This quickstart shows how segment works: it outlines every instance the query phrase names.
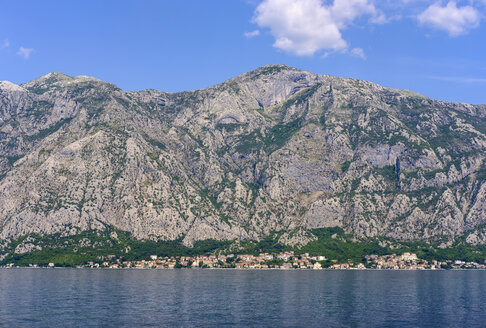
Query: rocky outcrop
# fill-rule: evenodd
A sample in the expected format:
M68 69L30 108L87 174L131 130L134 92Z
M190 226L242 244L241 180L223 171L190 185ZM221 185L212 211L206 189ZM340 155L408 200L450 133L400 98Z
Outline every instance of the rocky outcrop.
M288 231L279 239L290 245L304 244L314 238L307 231L312 228L339 226L361 238L383 236L398 240L449 240L468 233L467 240L474 244L486 243L484 231L479 229L486 220L486 107L435 101L409 91L388 89L369 82L314 74L281 65L269 65L207 89L171 94L154 90L124 92L114 85L89 77L70 77L56 72L20 86L0 81L0 239L5 241L31 234L74 234L80 231L110 227L131 232L138 239L181 240L188 245L203 239L260 239L274 231ZM25 244L17 251L22 252L32 246Z

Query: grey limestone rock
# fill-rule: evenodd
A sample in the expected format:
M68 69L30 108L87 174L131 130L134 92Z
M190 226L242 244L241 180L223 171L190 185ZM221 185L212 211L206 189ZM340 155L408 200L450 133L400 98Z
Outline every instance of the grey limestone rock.
M281 65L268 65L204 90L169 93L155 90L123 91L111 84L86 76L71 77L54 72L21 86L0 81L0 240L6 241L34 233L71 235L83 230L115 228L129 232L138 239L172 240L181 238L188 246L201 239L237 240L260 239L274 231L286 231L280 240L289 244L304 244L314 238L308 231L313 228L338 226L360 238L383 236L398 240L448 240L466 234L471 244L486 244L483 225L486 221L486 107L436 101L409 91L389 89L369 82L315 74ZM23 252L34 246L26 242L16 252Z

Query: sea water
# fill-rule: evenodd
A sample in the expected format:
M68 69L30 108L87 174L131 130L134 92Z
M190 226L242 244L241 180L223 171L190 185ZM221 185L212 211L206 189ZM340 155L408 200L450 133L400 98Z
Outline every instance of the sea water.
M0 327L226 327L486 327L486 271L387 271L237 270L199 270L193 269L163 270L57 269L0 269Z

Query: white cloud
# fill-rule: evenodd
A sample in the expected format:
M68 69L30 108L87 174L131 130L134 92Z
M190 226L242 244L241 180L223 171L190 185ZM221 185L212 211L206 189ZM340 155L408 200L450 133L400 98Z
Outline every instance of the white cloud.
M355 57L361 58L362 59L366 59L366 56L363 49L361 48L353 48L350 52L351 55Z
M247 38L251 38L259 35L260 33L260 31L259 30L255 30L250 32L245 32L243 35Z
M8 39L4 39L4 40L1 46L0 45L0 49L8 48L10 45L10 41Z
M254 22L262 28L269 28L271 33L275 37L274 47L299 56L312 55L320 50L331 51L344 51L348 50L348 44L342 37L341 30L345 29L357 18L364 15L371 15L374 19L381 15L369 0L334 0L332 4L326 6L322 0L264 0L255 10ZM381 17L378 21L384 21Z
M28 59L29 58L31 54L34 49L32 48L25 48L22 46L21 46L18 51L17 54L20 56L24 57L24 59Z
M339 28L344 28L354 20L358 17L365 14L369 14L375 16L377 11L373 4L370 3L369 0L334 0L333 5L329 7L333 20L335 21Z
M458 36L467 33L468 30L478 27L480 22L480 16L478 10L471 6L457 7L456 1L449 1L447 5L443 7L437 2L431 5L423 12L418 17L419 24L430 25L438 29L445 30L452 37Z

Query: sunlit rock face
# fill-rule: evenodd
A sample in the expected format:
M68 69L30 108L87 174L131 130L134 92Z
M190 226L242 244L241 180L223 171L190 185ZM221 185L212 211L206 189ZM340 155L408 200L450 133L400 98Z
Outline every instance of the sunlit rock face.
M21 86L0 81L0 240L7 240L30 234L74 234L83 230L114 228L127 231L139 239L182 240L187 246L200 239L259 239L273 231L287 230L282 241L291 245L303 244L314 238L307 231L312 228L338 226L360 238L383 236L398 240L437 240L446 242L464 234L469 243L486 244L484 225L486 221L486 107L435 101L409 91L388 89L369 82L314 74L281 65L263 67L204 90L174 93L151 90L125 92L113 85L87 76L71 77L58 73L52 73Z

